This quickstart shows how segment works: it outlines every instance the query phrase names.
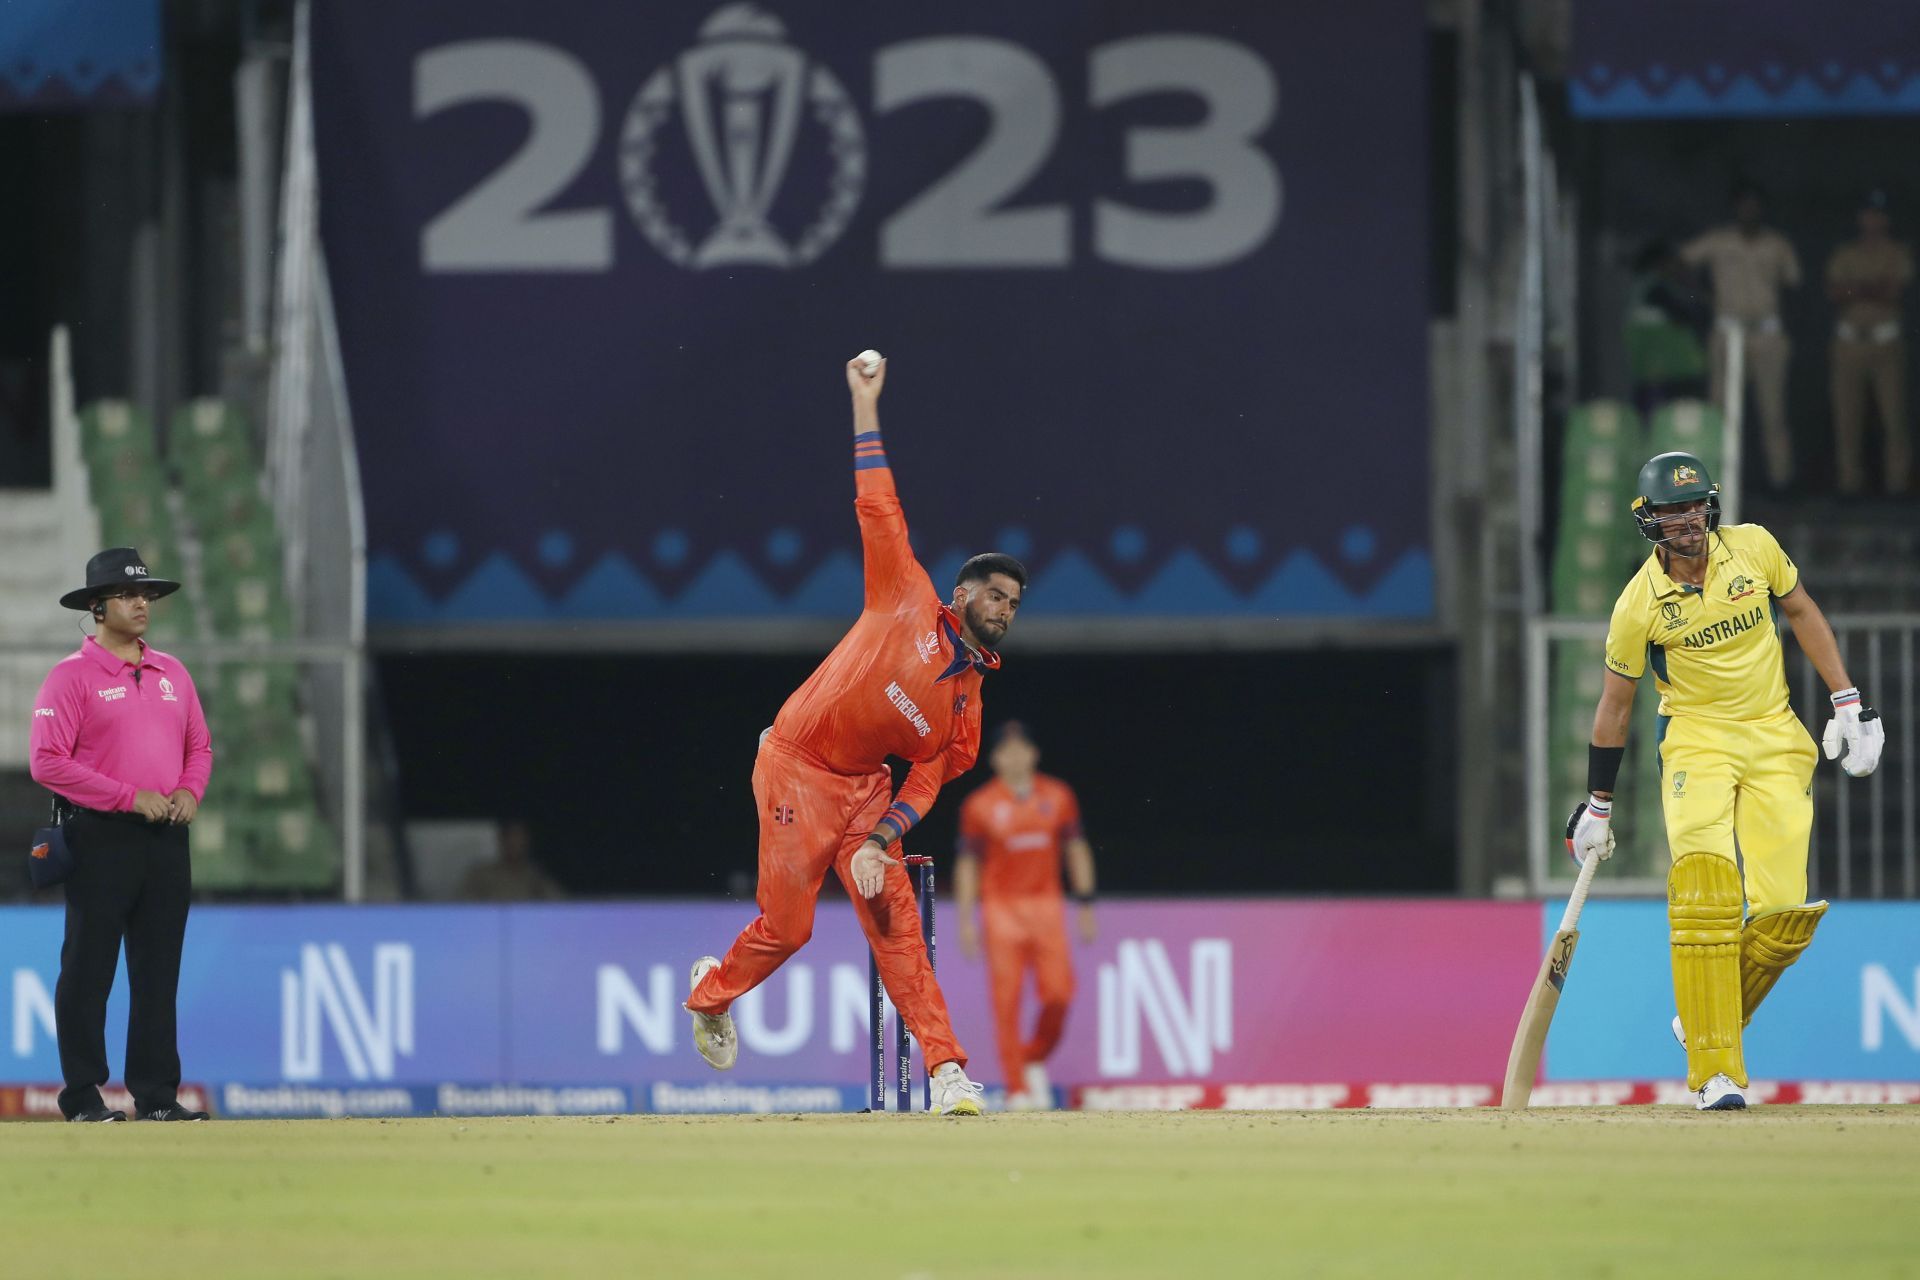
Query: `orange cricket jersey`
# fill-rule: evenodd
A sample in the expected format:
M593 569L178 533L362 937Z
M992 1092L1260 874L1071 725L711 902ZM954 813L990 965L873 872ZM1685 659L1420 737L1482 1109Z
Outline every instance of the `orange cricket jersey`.
M881 824L901 836L929 811L942 786L974 765L980 742L982 672L999 667L998 654L971 655L960 635L958 617L944 604L910 548L906 524L878 431L855 437L856 510L864 549L865 599L860 619L803 685L786 702L775 721L773 732L812 753L836 773L863 774L883 766L888 755L903 758L913 766Z
M997 777L974 791L963 804L960 817L961 851L982 857L981 898L984 904L1006 898L1062 895L1061 856L1066 843L1082 834L1080 811L1075 793L1067 783L1046 774L1035 774L1030 792L1022 798Z

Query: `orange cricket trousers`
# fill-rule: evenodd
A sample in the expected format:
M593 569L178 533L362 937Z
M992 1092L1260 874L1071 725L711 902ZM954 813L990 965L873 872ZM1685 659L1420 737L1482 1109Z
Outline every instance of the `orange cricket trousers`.
M1011 1090L1024 1089L1024 1069L1028 1063L1043 1062L1059 1044L1075 989L1062 898L1050 895L982 900L984 940L998 1044L1006 1086ZM1023 985L1027 971L1033 971L1040 1006L1031 1039L1022 1039L1020 1021Z
M835 773L804 748L770 732L761 744L753 775L753 789L759 812L758 883L756 898L761 913L736 939L719 965L704 978L687 1002L693 1011L716 1015L765 980L810 939L819 889L830 866L845 886L877 962L887 992L921 1047L930 1068L951 1060L964 1066L968 1058L953 1035L949 1014L925 950L913 887L904 866L888 866L882 893L868 901L853 887L851 858L879 822L891 799L891 773L885 766L863 776Z

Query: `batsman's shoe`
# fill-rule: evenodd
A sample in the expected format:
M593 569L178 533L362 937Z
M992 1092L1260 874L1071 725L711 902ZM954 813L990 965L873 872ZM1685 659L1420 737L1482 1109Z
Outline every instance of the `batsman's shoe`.
M695 1047L708 1064L717 1070L728 1070L734 1066L738 1055L738 1043L734 1023L729 1013L711 1015L689 1010L692 1015ZM705 956L695 962L691 971L690 992L697 987L706 974L720 965L717 957Z
M1698 1092L1695 1106L1700 1111L1743 1110L1747 1108L1747 1101L1741 1086L1735 1084L1731 1078L1724 1074L1715 1074Z
M138 1121L171 1122L201 1122L209 1120L209 1113L188 1108L177 1103L138 1113Z
M957 1063L950 1062L943 1065L932 1077L932 1109L935 1115L976 1116L983 1114L982 1102L983 1086L970 1080Z
M1671 1029L1674 1037L1684 1052L1686 1046L1686 1035L1680 1017L1676 1014L1672 1020Z

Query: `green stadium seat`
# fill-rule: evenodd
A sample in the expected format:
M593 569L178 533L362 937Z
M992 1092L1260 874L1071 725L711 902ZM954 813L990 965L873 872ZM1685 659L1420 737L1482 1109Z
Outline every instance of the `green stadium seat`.
M280 589L280 579L277 573L222 575L210 569L207 575L206 591L209 610L219 634L247 640L263 640L291 635L291 613Z
M149 499L164 504L166 477L151 456L144 456L133 450L112 451L89 462L89 480L97 504L104 510L109 504L135 497Z
M1644 448L1638 416L1631 407L1614 401L1597 401L1577 407L1567 417L1557 517L1557 531L1551 566L1551 607L1556 613L1589 616L1607 613L1637 555L1625 539L1634 536L1627 515L1634 477Z
M244 840L230 822L228 814L219 807L202 806L191 827L191 874L194 889L214 891L236 891L249 888L254 879L254 870Z
M203 541L208 574L220 576L236 576L258 574L278 575L282 569L279 538L271 524L251 523L203 531Z
M169 456L177 462L196 457L213 445L223 445L251 451L251 434L245 419L236 408L216 398L200 398L180 407L174 414L168 439Z
M254 884L260 888L317 891L332 888L340 878L340 855L331 830L309 804L256 809L249 821Z
M102 400L83 408L79 413L82 450L89 464L95 466L115 454L130 454L151 464L156 458L152 421L144 411L124 400Z
M202 492L192 497L192 508L197 523L203 528L222 530L257 525L272 527L272 520L264 494L257 483L228 484L212 492Z
M217 497L225 490L242 485L258 490L261 476L248 448L235 443L222 441L206 445L195 454L178 462L177 467L183 489L197 506Z
M202 699L217 742L223 741L238 747L290 745L297 747L301 741L292 683L245 671L238 675L202 690Z
M1671 402L1656 412L1651 426L1649 455L1673 451L1689 452L1702 460L1711 476L1720 477L1724 448L1722 415L1715 406L1701 401L1683 400Z
M136 483L130 486L113 486L113 503L101 510L103 527L109 525L132 536L162 537L173 542L173 518L166 501L166 490L157 480L151 483Z
M152 622L159 645L163 650L180 641L205 638L203 615L191 593L183 591L154 602L151 608ZM175 562L156 556L150 557L160 565L168 565Z
M297 734L286 734L267 740L257 739L248 746L241 761L228 766L237 773L252 799L265 803L284 804L294 801L310 801L312 796L311 775Z

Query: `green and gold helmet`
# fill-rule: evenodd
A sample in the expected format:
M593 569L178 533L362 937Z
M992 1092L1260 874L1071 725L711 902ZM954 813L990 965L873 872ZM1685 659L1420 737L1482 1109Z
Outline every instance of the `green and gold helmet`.
M1712 480L1704 464L1694 455L1677 451L1660 454L1647 461L1639 471L1637 494L1631 505L1640 533L1657 546L1665 546L1684 514L1671 508L1704 500L1708 534L1718 531L1720 522L1719 487Z

